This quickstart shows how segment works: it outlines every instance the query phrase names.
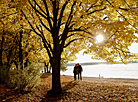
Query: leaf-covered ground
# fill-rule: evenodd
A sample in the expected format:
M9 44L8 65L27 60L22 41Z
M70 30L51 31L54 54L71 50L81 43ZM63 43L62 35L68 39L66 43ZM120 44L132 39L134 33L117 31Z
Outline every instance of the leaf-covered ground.
M113 101L114 102L123 101L127 102L138 101L138 85L136 85L135 81L131 82L132 80L123 81L123 80L118 83L117 79L113 81L112 82L109 78L108 80L95 78L83 78L83 81L77 81L79 80L74 81L72 77L65 76L61 76L61 82L63 91L60 95L54 96L52 96L46 93L51 89L51 85L52 81L51 82L52 76L49 74L47 74L42 76L40 84L36 87L30 92L19 93L18 90L14 89L10 89L6 88L6 86L0 84L0 102L42 102L93 102L91 101L98 102L109 101L109 102ZM125 82L125 86L124 84Z

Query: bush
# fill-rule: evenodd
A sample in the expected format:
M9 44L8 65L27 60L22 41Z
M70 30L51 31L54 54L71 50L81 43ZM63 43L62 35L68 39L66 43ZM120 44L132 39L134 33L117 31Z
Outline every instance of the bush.
M31 89L33 89L40 81L40 69L36 68L38 69L35 68L31 65L29 65L29 66L23 69L15 70L9 72L9 81L8 79L7 83L12 89L12 87L16 87L21 91L31 91Z

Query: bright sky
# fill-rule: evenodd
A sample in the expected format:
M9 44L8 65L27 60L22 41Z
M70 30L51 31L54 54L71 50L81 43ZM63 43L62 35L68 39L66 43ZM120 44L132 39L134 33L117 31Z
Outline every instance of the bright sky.
M138 53L138 43L133 43L129 48L132 53Z
M79 58L74 61L71 61L71 63L78 63L91 62L104 62L100 60L95 60L91 59L91 55L85 54L83 56L83 51L85 50L83 50L78 53L80 54L75 54L77 55L75 56Z
M91 55L84 54L83 56L83 51L85 50L83 50L79 52L80 53L75 55L79 58L77 59L76 60L71 62L72 63L77 63L90 62L105 62L100 60L95 60L91 59ZM132 53L138 53L138 44L137 43L133 43L129 48Z

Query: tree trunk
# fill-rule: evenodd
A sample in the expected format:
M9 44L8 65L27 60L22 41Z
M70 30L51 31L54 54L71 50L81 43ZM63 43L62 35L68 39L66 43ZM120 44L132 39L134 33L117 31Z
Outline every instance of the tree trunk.
M2 56L3 50L4 38L2 35L1 45L0 52L0 65L3 66Z
M44 73L48 73L48 63L44 62Z
M27 58L24 63L24 68L28 66L29 59ZM28 52L25 52L25 57L29 56L28 55Z
M52 68L51 64L48 72L49 73L51 73L51 68Z
M17 71L18 69L18 65L16 61L14 61L14 63L16 67Z
M22 37L23 31L22 30L18 33L20 33L20 37L19 46L19 60L21 69L23 69L23 57L22 44L22 39L23 35Z
M52 91L51 89L52 94L57 94L61 93L62 89L61 90L60 76L60 57L58 56L54 56L53 59L52 57L50 62L52 67Z

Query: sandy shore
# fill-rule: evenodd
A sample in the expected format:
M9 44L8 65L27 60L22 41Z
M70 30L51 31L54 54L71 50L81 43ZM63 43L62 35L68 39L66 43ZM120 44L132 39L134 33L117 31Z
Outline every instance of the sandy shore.
M126 85L137 86L138 88L138 79L122 78L105 78L91 77L82 77L82 81L86 81L91 82L102 83L100 84L105 83L107 83L121 85ZM67 76L66 74L66 77L70 77L73 78L73 76Z

